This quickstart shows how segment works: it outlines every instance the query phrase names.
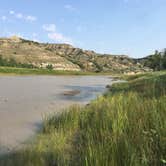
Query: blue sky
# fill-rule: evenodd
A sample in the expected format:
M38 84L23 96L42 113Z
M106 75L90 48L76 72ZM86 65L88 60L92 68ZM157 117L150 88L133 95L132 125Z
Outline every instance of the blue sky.
M64 43L69 43L75 46L96 51L100 53L122 54L126 54L132 57L142 57L152 53L156 49L161 49L166 47L166 0L59 0L4 0L6 1L0 0L0 36L7 36L18 35L28 39L31 39L43 42Z

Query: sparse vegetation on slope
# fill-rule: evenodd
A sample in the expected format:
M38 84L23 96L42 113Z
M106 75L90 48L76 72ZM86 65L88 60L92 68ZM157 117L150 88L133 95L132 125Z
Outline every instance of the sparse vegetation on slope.
M34 166L57 165L61 166L65 165L94 166L130 166L158 166L166 164L166 100L166 72L156 72L158 73L153 73L141 75L130 76L124 77L130 82L114 84L110 89L110 92L94 101L85 107L75 106L59 115L52 116L45 119L42 132L38 136L35 142L26 149L3 157L0 161L0 165L14 165L18 166L29 165Z

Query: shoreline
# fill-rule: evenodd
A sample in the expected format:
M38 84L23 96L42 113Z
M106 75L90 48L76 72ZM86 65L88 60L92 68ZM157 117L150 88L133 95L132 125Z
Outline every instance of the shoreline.
M55 70L39 69L20 68L12 67L0 67L0 76L3 75L50 75L54 76L59 75L75 75L82 76L80 75L86 76L90 75L91 76L95 76L100 75L98 76L107 75L116 76L120 74L115 73L107 72L109 73L105 72L95 72L79 71L71 71Z

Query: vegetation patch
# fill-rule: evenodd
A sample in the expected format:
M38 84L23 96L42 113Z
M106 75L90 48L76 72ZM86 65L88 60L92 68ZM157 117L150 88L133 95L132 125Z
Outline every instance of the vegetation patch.
M18 63L14 58L6 59L1 56L3 55L0 55L0 66L14 67L21 68L36 68L33 64L23 63ZM16 52L15 53L16 55Z

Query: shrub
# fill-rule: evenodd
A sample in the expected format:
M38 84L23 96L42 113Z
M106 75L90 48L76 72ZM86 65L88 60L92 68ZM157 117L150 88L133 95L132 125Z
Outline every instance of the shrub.
M49 70L53 70L53 65L51 64L49 64L45 67Z

